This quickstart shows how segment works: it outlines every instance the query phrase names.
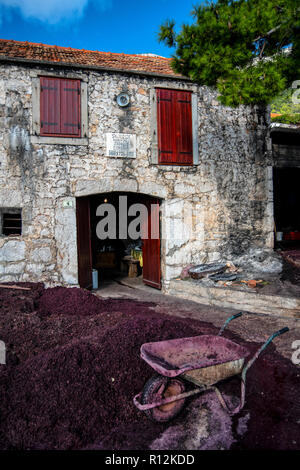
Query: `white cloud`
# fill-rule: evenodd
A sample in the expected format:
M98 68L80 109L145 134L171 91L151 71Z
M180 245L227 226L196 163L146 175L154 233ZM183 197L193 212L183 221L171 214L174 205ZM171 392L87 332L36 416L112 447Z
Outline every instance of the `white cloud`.
M83 16L85 8L92 3L101 10L105 10L111 6L111 0L0 0L0 7L3 6L8 8L8 13L11 8L17 8L25 19L34 19L51 24L55 24L65 20L70 21L74 21L81 18ZM5 13L4 12L2 19L5 17Z

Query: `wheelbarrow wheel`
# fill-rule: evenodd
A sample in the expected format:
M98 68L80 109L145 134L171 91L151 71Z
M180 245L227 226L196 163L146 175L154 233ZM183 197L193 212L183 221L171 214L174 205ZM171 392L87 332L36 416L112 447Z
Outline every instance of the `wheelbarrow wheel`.
M159 375L153 375L146 383L143 390L141 400L142 404L150 404L165 398L178 395L185 392L185 384L180 378L169 378ZM168 404L145 410L145 413L152 421L161 423L169 421L177 416L184 406L186 399L181 399Z

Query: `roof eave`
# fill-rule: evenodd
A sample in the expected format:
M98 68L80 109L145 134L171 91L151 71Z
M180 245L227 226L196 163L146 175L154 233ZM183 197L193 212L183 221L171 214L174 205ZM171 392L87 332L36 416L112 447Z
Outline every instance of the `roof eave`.
M300 123L299 125L280 123L278 122L274 123L274 122L270 124L270 131L271 133L276 131L283 132L294 132L299 133L300 131Z
M110 67L104 67L100 66L83 64L64 62L57 62L49 61L34 59L27 59L19 57L14 57L0 56L0 62L19 63L28 65L32 64L41 65L45 65L55 67L64 67L75 68L79 69L101 71L115 73L121 73L155 77L172 79L173 80L181 80L191 82L193 81L190 78L178 75L172 75L152 72L146 71L126 69L121 69Z

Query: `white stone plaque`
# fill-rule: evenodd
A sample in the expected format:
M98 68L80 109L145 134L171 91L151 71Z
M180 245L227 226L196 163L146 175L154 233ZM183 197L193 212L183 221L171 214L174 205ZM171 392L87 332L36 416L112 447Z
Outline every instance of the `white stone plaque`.
M136 134L114 133L106 133L106 155L114 157L136 158Z

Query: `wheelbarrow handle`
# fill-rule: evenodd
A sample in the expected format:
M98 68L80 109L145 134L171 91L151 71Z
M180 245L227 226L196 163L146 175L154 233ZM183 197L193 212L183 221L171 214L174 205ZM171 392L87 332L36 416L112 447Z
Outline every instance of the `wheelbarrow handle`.
M289 331L289 328L287 327L285 327L283 328L277 332L273 335L274 337L279 335L284 334L284 333Z
M275 337L285 333L289 331L289 327L286 327L280 330L279 330L271 335L268 339L259 349L255 354L253 358L249 361L243 369L241 376L241 396L239 405L234 409L230 409L221 394L219 390L215 387L214 388L219 400L224 408L227 409L228 413L232 416L238 413L243 407L245 403L246 381L246 376L247 372L256 360L260 354L272 341Z
M245 381L245 377L248 370L253 364L266 347L272 342L274 338L289 331L289 327L285 327L271 335L267 340L259 349L255 354L254 356L247 364L244 368L242 372L242 380Z
M229 322L237 318L242 316L243 314L243 312L240 312L232 316L227 319L222 327L219 331L218 336L221 336L222 334Z

